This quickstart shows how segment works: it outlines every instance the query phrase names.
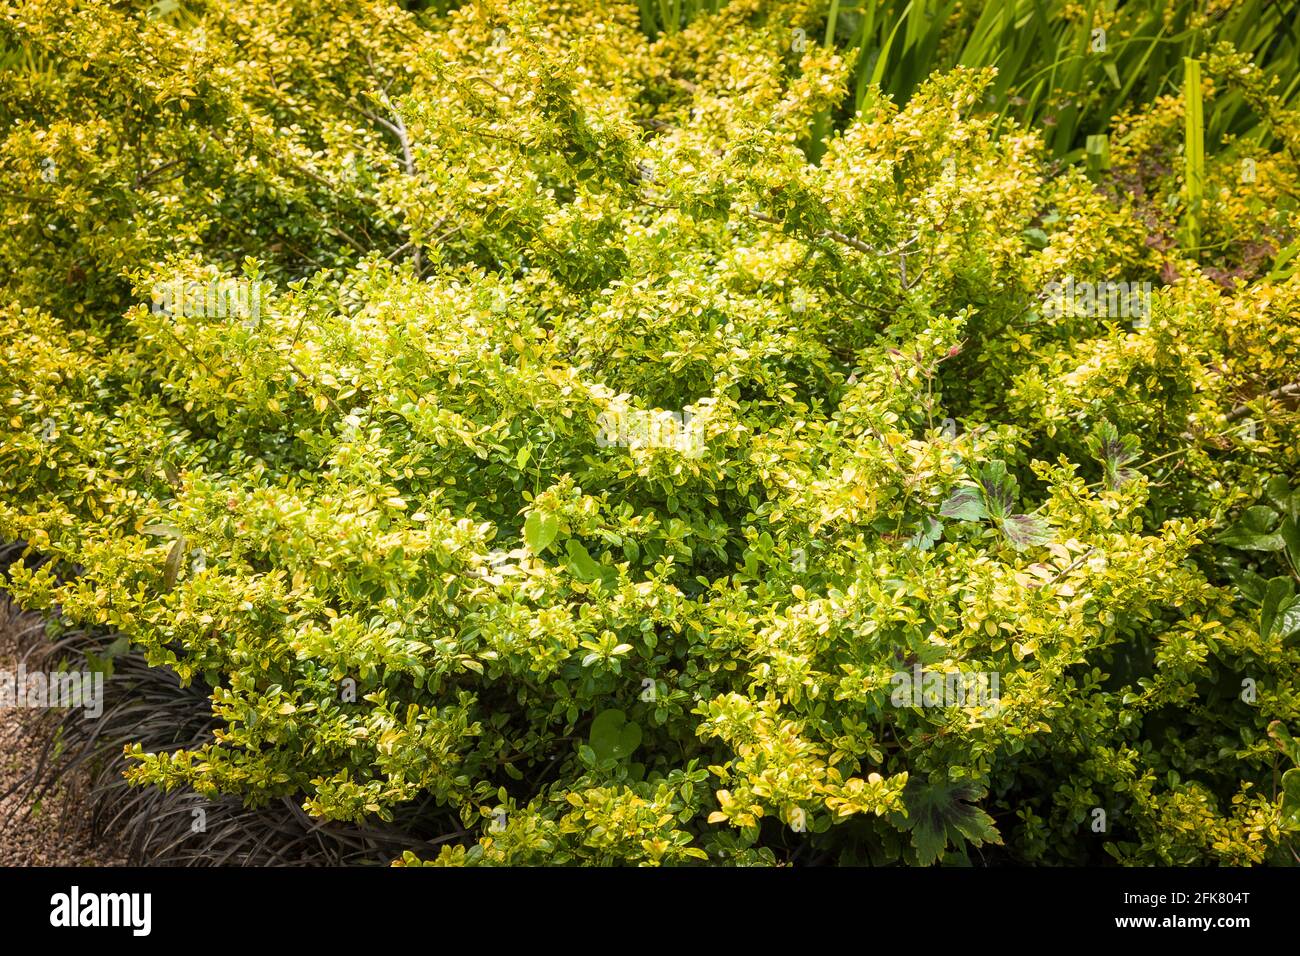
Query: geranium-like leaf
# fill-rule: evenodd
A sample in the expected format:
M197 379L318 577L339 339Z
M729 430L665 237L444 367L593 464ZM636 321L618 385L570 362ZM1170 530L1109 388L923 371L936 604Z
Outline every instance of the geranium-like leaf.
M984 790L971 782L930 784L913 778L904 791L904 802L907 809L906 825L911 833L919 864L928 865L939 861L948 845L958 846L962 838L977 846L987 843L1002 844L1002 839L991 817L974 803L984 796Z
M931 549L942 533L942 522L928 515L921 518L920 527L906 542L906 546L925 551Z
M1009 515L998 523L1000 528L1017 551L1021 551L1048 543L1051 539L1051 532L1045 523L1030 515Z
M960 521L979 521L987 516L981 495L978 489L971 487L963 487L956 490L940 505L939 514L944 517Z
M999 460L987 462L980 470L979 480L985 506L989 515L996 519L1003 519L1013 511L1018 495L1018 483L1013 475L1008 474L1005 463Z
M1103 421L1086 442L1094 457L1102 463L1105 472L1107 486L1112 490L1117 490L1137 475L1137 471L1126 466L1137 460L1139 452L1137 440L1131 436L1121 436L1115 426L1109 421Z

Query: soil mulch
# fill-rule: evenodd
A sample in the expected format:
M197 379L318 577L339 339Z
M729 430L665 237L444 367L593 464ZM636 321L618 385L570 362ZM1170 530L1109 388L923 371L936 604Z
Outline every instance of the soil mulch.
M127 864L110 848L93 840L87 811L81 800L85 781L74 773L35 801L25 794L26 787L0 800L0 866L121 866ZM0 707L0 796L19 784L37 763L45 741L38 711ZM0 672L16 673L20 659L19 632L37 622L37 616L21 612L0 594Z

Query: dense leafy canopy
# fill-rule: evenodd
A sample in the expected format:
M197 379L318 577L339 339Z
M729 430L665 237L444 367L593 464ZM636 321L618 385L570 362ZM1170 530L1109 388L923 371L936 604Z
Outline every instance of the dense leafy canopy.
M902 106L881 95L809 158L810 130L841 106L857 75L855 54L816 43L791 50L791 25L818 35L818 3L738 0L650 43L632 5L597 0L472 4L437 19L377 1L207 0L191 22L74 0L4 6L0 34L34 63L3 75L0 210L0 536L56 563L18 562L0 582L26 605L123 634L155 664L209 688L220 731L200 749L134 754L133 781L261 802L289 794L318 818L391 820L414 801L434 800L454 837L425 857L439 863L1093 862L1239 864L1288 860L1297 817L1293 730L1300 731L1296 380L1300 377L1300 278L1242 240L1282 244L1296 233L1294 128L1277 152L1252 141L1259 176L1241 182L1236 148L1211 151L1203 216L1213 261L1169 238L1185 194L1177 169L1142 170L1142 160L1182 131L1180 98L1126 117L1108 181L1051 161L1040 132L1008 125L991 101L996 70L957 68L927 79ZM896 706L892 677L913 669L999 675L998 706ZM1146 322L1047 306L1044 288L1066 279L1153 283ZM200 288L215 281L260 283L256 318L154 308L157 288ZM606 438L608 415L686 412L703 445ZM1207 58L1208 84L1247 83L1257 111L1285 113L1263 80L1225 46Z

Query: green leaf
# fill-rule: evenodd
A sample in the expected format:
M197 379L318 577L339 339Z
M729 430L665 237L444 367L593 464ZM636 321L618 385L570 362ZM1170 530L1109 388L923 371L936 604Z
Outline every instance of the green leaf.
M530 550L539 555L543 553L555 539L560 529L560 521L556 516L538 511L531 511L525 521L524 530L525 541Z
M186 539L182 536L176 538L167 556L164 571L163 590L168 593L175 587L186 549Z
M977 847L986 843L1002 844L1002 839L991 817L973 803L984 797L984 790L971 782L930 784L914 779L904 789L904 803L908 810L906 825L911 832L913 845L916 849L919 864L928 865L940 861L949 842L958 847L963 836Z
M999 460L987 462L980 470L979 479L985 506L989 515L995 519L1002 519L1010 515L1018 497L1018 483L1014 476L1008 474L1005 463Z
M1281 780L1282 790L1280 805L1283 826L1290 831L1300 829L1300 768L1292 768L1284 773Z
M566 550L569 558L568 565L571 572L582 581L594 581L601 577L602 567L576 539L570 538L566 543Z
M964 487L956 490L940 505L939 514L944 517L960 521L979 521L988 516L979 489L972 487Z
M932 548L942 534L942 522L929 515L922 517L920 524L920 529L913 534L906 542L906 546L918 549L922 551L927 551Z
M1287 555L1293 568L1300 570L1300 524L1294 519L1288 515L1282 521L1278 532L1284 542Z
M1285 541L1281 534L1273 532L1278 515L1273 509L1262 505L1257 505L1246 510L1238 521L1216 537L1214 541L1242 550L1267 551L1277 551L1285 547Z
M589 738L589 744L599 760L613 759L621 760L631 755L640 745L642 738L642 731L638 724L627 721L625 713L621 710L611 709L603 711L594 718Z
M1274 617L1271 628L1271 636L1275 636L1284 641L1300 632L1300 596L1297 596L1279 607Z
M1290 735L1286 726L1282 721L1274 720L1268 725L1267 730L1269 736L1293 764L1300 766L1300 739Z
M1136 439L1131 436L1121 436L1111 421L1103 421L1087 439L1086 443L1094 457L1102 464L1105 471L1107 487L1115 491L1138 475L1136 471L1128 466L1138 459L1140 450Z
M1122 87L1116 63L1112 59L1108 59L1103 62L1103 69L1106 74L1116 89L1121 89Z
M1266 495L1281 513L1296 521L1300 521L1300 488L1292 488L1285 477L1279 475L1273 477L1267 484L1265 488Z
M1049 243L1049 237L1047 233L1041 229L1036 227L1032 227L1022 231L1021 235L1027 244L1037 249L1044 249Z
M1294 585L1289 577L1275 577L1269 581L1261 604L1260 623L1260 634L1264 639L1270 637L1280 616L1290 608L1294 594Z
M1240 593L1252 604L1258 604L1262 602L1269 582L1259 574L1234 564L1224 563L1223 569Z
M1049 543L1052 539L1051 532L1047 525L1039 519L1028 515L1010 515L997 524L1018 552Z
M1205 187L1205 135L1200 61L1191 57L1184 57L1184 173L1187 202L1184 223L1185 245L1192 250L1200 248L1202 209Z
M171 462L165 460L160 463L163 470L167 481L173 490L179 489L181 482L180 474Z

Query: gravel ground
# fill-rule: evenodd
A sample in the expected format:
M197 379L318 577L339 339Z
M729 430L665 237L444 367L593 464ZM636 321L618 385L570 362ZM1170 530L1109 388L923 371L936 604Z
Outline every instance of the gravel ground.
M120 866L126 863L103 844L95 845L89 838L88 814L77 799L81 780L74 779L50 793L34 808L18 794L0 800L0 866ZM0 794L6 793L35 764L41 745L41 739L35 726L37 713L25 709L0 708ZM33 616L19 613L0 595L0 671L15 672L18 664L17 635L21 628L34 622Z

